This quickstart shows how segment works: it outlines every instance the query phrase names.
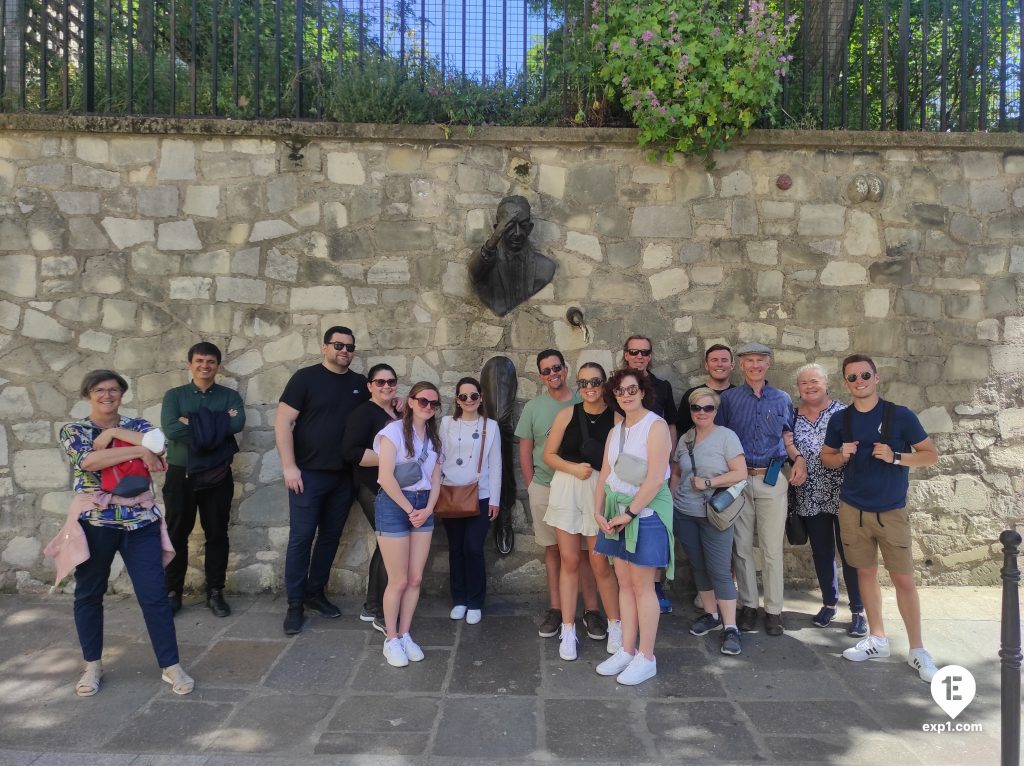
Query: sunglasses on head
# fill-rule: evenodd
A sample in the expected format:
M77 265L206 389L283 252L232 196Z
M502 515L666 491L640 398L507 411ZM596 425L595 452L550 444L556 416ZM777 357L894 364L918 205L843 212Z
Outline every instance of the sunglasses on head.
M541 376L548 376L552 374L561 372L564 368L564 365L560 364L555 364L549 367L540 369L539 372Z
M397 386L397 379L391 378L387 379L375 379L370 382L378 388L393 387Z
M410 397L422 407L436 410L440 408L441 404L439 400L424 398L426 397Z
M871 379L874 375L874 373L869 371L864 371L859 374L860 379L866 381ZM851 373L845 376L847 381L851 383L856 382L859 376L855 373Z
M616 396L622 396L627 394L633 396L637 394L641 388L636 384L632 384L624 387L620 386L613 389L613 394Z
M482 396L477 392L473 392L468 394L465 393L457 395L457 399L461 402L466 402L471 401L475 402L479 400Z
M599 377L595 377L588 379L577 379L577 388L580 390L584 390L588 388L599 388L604 384L604 380Z
M627 349L626 354L633 357L640 356L647 357L652 354L652 349Z
M330 342L325 345L332 347L336 351L346 350L351 353L355 351L356 347L355 343L334 342Z
M694 413L702 412L707 413L712 413L717 409L716 405L706 405L690 404L690 411Z

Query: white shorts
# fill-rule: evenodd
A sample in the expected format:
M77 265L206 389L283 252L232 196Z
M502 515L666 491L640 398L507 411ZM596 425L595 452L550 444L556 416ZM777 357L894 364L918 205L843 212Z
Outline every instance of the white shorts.
M555 471L550 487L547 511L543 519L548 525L572 534L581 534L586 537L596 536L599 530L594 514L594 500L599 472L594 471L587 480L582 480L565 472Z

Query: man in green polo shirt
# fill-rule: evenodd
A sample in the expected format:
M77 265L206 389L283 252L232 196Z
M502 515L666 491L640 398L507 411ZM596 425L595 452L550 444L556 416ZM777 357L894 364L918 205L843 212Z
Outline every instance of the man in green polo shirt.
M215 382L222 357L220 349L211 342L199 342L188 350L188 368L192 379L191 383L168 390L164 396L161 414L161 426L168 439L166 474L163 493L168 530L176 555L165 571L166 588L173 612L180 610L188 559L188 539L195 525L197 510L205 537L206 603L216 617L226 617L232 612L223 595L229 551L228 529L234 486L230 463L238 448L234 435L242 431L245 421L244 405L238 392Z

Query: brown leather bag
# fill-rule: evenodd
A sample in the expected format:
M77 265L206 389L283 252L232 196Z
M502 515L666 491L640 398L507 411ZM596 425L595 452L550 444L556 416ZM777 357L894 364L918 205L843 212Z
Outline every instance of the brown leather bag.
M481 473L483 456L486 448L487 418L484 422L477 469L477 481L464 485L441 485L438 500L436 504L434 513L436 517L444 519L467 518L479 515L480 511L478 494L479 480Z

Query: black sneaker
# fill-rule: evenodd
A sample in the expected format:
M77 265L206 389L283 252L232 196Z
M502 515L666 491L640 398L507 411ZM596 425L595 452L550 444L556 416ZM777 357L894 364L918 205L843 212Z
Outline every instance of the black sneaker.
M868 625L865 616L863 612L852 612L850 627L847 632L851 637L866 637L868 634Z
M320 616L331 619L340 617L342 613L340 609L326 598L322 592L317 594L310 594L306 595L303 602L303 606L313 611L317 612Z
M828 605L822 607L816 615L812 619L812 624L820 628L828 627L835 618L837 613L837 610L835 606L826 606Z
M224 598L222 589L211 589L208 594L206 604L214 615L219 618L228 617L231 613L231 608Z
M741 639L741 635L738 629L729 627L724 630L721 641L721 653L728 655L738 655L742 652Z
M583 619L588 637L594 640L606 640L608 633L608 625L607 621L600 613L595 610L586 610L583 615Z
M303 627L304 611L302 602L290 602L283 625L283 630L286 635L294 635L300 633Z
M167 596L173 614L177 614L182 608L182 596L180 592L174 591L168 591Z
M359 619L364 622L372 622L376 616L376 611L372 609L367 608L364 606L359 615Z
M738 611L737 619L738 629L742 632L752 632L757 630L757 621L758 611L756 607L741 606Z
M538 630L538 636L546 638L553 637L558 634L561 626L561 611L554 609L547 609Z
M720 618L716 618L709 613L705 613L702 617L698 618L690 627L689 632L695 636L703 636L712 631L722 629L723 625Z
M371 623L371 627L386 636L387 635L387 631L384 618L383 616L374 616Z
M772 636L779 636L783 635L784 631L783 619L781 614L774 614L765 612L765 634Z

